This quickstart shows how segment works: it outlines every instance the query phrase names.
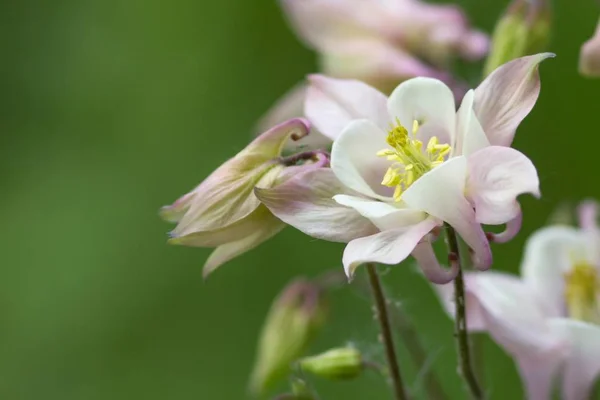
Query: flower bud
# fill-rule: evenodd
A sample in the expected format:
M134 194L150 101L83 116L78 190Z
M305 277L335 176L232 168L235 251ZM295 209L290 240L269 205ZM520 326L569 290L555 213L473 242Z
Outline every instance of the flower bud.
M282 160L280 156L284 145L288 139L298 140L308 134L310 124L304 119L296 118L283 123L259 136L237 155L223 164L191 192L185 195L171 205L163 207L160 213L164 220L179 223L171 233L169 243L199 247L216 247L204 266L205 277L219 266L233 258L257 246L280 231L285 225L270 213L254 194L254 187L271 188L283 182L302 170L322 166L328 161L325 156L318 155L304 160L304 165L296 165Z
M336 348L315 356L304 358L298 362L303 371L309 372L317 376L333 380L346 380L355 378L359 376L363 369L362 357L360 353L356 348L348 347L343 348Z
M594 36L584 43L580 50L579 71L581 75L588 77L600 77L600 21L594 35Z
M514 0L509 6L507 10L497 23L492 39L491 50L484 68L484 76L488 75L498 67L516 58L545 51L549 43L551 18L550 10L545 0Z
M299 279L294 281L285 288L274 302L265 321L259 340L256 360L250 383L250 390L255 394L261 394L279 380L289 374L292 363L300 357L324 322L326 311L326 306L322 289L317 285L305 279Z

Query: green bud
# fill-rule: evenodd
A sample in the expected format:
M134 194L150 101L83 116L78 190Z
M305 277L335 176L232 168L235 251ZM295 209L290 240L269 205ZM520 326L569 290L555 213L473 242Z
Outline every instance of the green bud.
M315 356L304 358L300 360L299 364L302 370L327 379L336 380L346 380L355 378L359 376L363 369L362 357L360 353L357 349L350 347L344 348L336 348Z
M314 400L316 399L307 383L303 380L298 378L294 378L291 383L292 393L296 400Z
M498 67L516 58L545 51L549 44L551 25L551 16L549 7L544 0L514 0L500 19L495 28L492 39L491 49L484 68L484 76L488 75Z
M294 281L285 288L274 302L265 321L258 345L257 357L251 378L250 385L251 392L256 395L262 394L275 383L289 374L293 363L301 356L325 320L326 306L322 289L317 285L304 279L299 279Z

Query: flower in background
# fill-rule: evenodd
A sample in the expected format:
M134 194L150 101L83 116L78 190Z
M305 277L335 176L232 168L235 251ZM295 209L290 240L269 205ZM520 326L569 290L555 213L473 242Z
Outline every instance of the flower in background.
M486 35L471 28L464 14L457 6L430 4L417 0L281 0L282 6L293 28L304 43L319 54L319 70L331 77L362 80L387 93L404 80L419 76L432 77L442 80L463 94L462 86L456 83L446 69L453 58L479 59L487 53L488 39ZM300 84L282 98L261 121L260 126L271 126L289 118L303 116L303 102L306 85ZM309 146L322 146L328 143L321 137L312 134L302 144Z
M470 331L486 331L514 357L525 385L528 400L543 400L550 399L553 383L559 371L562 376L563 399L570 400L587 399L591 388L600 371L600 230L596 223L596 203L586 203L580 206L580 228L556 225L541 229L531 236L526 245L520 278L511 274L496 272L479 273L475 272L465 274L467 319ZM453 311L451 284L439 287L440 294L449 311Z
M309 128L308 121L301 119L292 119L273 128L258 137L239 153L221 166L193 190L170 205L162 208L160 213L162 218L178 224L170 234L169 243L199 247L217 247L206 261L203 272L205 277L222 264L251 249L270 238L284 228L285 224L271 214L267 208L254 196L254 187L272 188L292 177L328 164L327 156L316 153L307 153L304 165L295 165L297 160L302 162L302 157L283 159L280 156L283 146L289 139L298 140L308 134Z
M539 183L535 167L527 157L510 147L517 127L536 102L540 88L537 66L543 60L554 55L548 53L522 58L502 66L487 78L477 89L466 94L457 113L452 92L443 82L430 78L414 78L399 85L389 98L363 82L338 80L319 76L312 77L307 100L307 113L320 131L334 141L331 158L331 170L314 171L303 178L292 179L272 189L256 189L257 196L280 219L314 237L349 243L344 251L343 262L347 275L351 276L358 265L367 262L398 264L412 253L429 279L440 284L454 278L457 269L446 271L440 267L430 244L443 222L452 225L473 251L476 264L480 269L487 269L491 263L490 243L480 224L508 224L507 230L494 238L498 241L510 240L520 229L521 211L516 197L524 192L539 196ZM379 231L369 236L357 234L363 226L374 227ZM336 224L342 214L344 223Z
M599 23L592 38L591 38L581 46L579 65L579 70L582 75L589 77L600 77L600 23Z

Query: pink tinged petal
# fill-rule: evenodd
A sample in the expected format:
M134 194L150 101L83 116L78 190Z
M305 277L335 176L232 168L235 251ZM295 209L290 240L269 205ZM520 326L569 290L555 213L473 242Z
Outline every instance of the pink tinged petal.
M551 399L556 380L556 376L562 360L561 354L551 353L543 355L534 355L520 354L515 356L517 367L521 376L526 395L525 398L529 400L546 400Z
M193 192L188 193L181 197L177 200L171 205L162 207L159 213L160 217L164 220L168 222L172 222L176 223L180 221L189 209L194 198L196 194L194 190Z
M441 266L433 250L431 243L428 241L421 241L415 248L412 253L412 255L417 261L423 273L427 278L430 281L436 284L441 285L446 284L454 280L458 273L458 263L453 263L450 269L446 269Z
M598 203L593 200L586 200L579 205L577 210L579 219L579 226L584 230L589 231L593 231L598 230L598 225L597 221L598 215Z
M505 230L499 233L488 233L488 237L490 237L490 240L497 243L505 243L513 239L517 235L521 228L522 224L522 213L519 205L519 210L517 216L512 219L506 223Z
M490 145L486 135L477 118L473 110L474 90L469 90L465 95L457 114L457 127L456 131L457 139L456 149L454 149L455 154L467 156Z
M564 365L562 389L563 394L562 398L566 400L579 400L588 399L594 383L600 373L600 326L594 325L579 321L568 319L552 319L550 323L553 329L568 340L570 344L569 352Z
M275 216L284 222L315 238L345 243L357 238L374 234L379 230L367 219L351 208L339 205L332 197L340 193L358 194L344 187L330 169L320 169L307 172L289 180L271 189L255 189L256 195L269 209Z
M583 44L580 51L579 64L579 73L588 77L600 77L600 22L596 29L595 35Z
M584 233L574 228L565 226L554 226L538 230L526 242L524 258L521 267L521 274L523 279L542 301L545 312L550 316L564 316L564 276L580 258L587 258L587 241Z
M386 200L387 196L380 195L387 190L389 193L389 188L382 186L381 182L391 162L376 155L379 151L387 147L386 138L388 134L369 120L358 120L350 123L344 130L338 139L333 144L331 156L331 168L342 183L351 189L370 197Z
M255 227L257 228L247 236L239 240L224 244L217 247L211 254L204 265L203 272L203 276L205 279L215 270L222 265L236 257L256 247L269 239L282 230L286 226L276 218L272 217Z
M305 105L305 114L317 129L332 140L337 139L343 130L352 120L361 119L368 119L384 130L389 129L390 122L387 112L386 104L387 100L386 96L374 88L362 82L354 80L345 80L329 78L322 75L311 75L309 79L310 84L307 90Z
M411 79L400 84L391 95L388 101L388 111L393 120L399 119L400 123L409 129L413 126L413 121L417 120L423 129L432 129L439 133L435 136L454 140L455 126L455 106L453 93L445 84L437 79L420 77Z
M476 220L474 211L464 194L467 169L467 159L463 156L450 159L427 173L416 181L403 193L402 198L406 204L412 208L422 210L433 216L446 222L452 226L474 252L474 261L476 268L485 269L491 267L492 257L488 240L480 225Z
M417 224L427 217L426 213L416 210L405 208L399 208L391 204L370 199L347 195L337 195L332 198L339 204L355 209L358 213L367 218L380 230L387 230Z
M438 221L434 218L428 218L414 225L385 231L366 237L359 238L349 242L344 251L343 262L346 273L349 278L352 278L357 267L361 264L369 262L375 262L390 265L394 265L399 263L408 257L422 238L438 225Z
M475 112L491 144L502 146L510 146L513 140L515 132L519 124L529 113L537 100L540 90L540 81L538 69L540 61L556 56L551 53L541 53L535 55L518 58L501 66L491 73L476 89L474 105Z
M483 315L483 310L480 303L475 295L467 290L473 285L469 282L477 278L476 277L477 273L470 273L468 272L464 274L465 289L465 305L467 325L467 330L472 333L483 332L487 331ZM443 307L452 319L455 315L454 286L453 282L447 284L435 285L434 288L439 297ZM485 273L495 273L490 271Z
M468 157L469 173L467 188L468 196L474 205L478 222L486 224L502 224L512 220L518 216L520 209L516 198L521 194L530 193L536 197L540 197L539 186L539 179L534 165L525 155L512 148L497 146L490 146L474 153Z

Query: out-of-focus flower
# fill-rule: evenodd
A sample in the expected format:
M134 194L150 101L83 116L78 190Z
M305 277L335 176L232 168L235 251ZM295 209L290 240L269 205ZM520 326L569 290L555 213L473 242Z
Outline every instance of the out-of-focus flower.
M299 365L302 370L327 379L336 380L346 380L355 378L359 376L363 369L363 363L361 354L356 348L350 347L343 347L329 350L321 354L314 356L304 358L299 361Z
M593 36L593 37L583 44L580 53L579 70L582 75L589 77L600 77L600 23L599 23Z
M176 201L172 205L163 207L160 213L165 220L179 223L170 234L169 243L199 247L217 247L203 266L205 276L227 261L255 247L280 231L285 225L268 211L253 194L254 187L273 188L291 177L328 164L327 158L316 154L303 165L292 165L280 157L283 146L289 139L297 140L307 135L309 130L308 121L301 119L292 119L273 128L258 137L239 153L222 165L193 190Z
M558 225L541 229L531 236L526 245L524 258L521 268L521 277L499 272L469 273L465 274L467 319L470 331L486 331L514 357L525 385L528 400L550 400L554 378L561 370L563 400L578 400L587 399L592 385L600 372L600 231L596 223L596 203L585 203L580 208L580 228ZM439 287L441 296L449 312L453 312L451 284Z
M419 76L432 77L442 80L462 95L464 90L445 69L453 58L478 59L487 54L488 40L486 35L471 28L463 12L457 6L430 4L416 0L281 0L282 6L293 28L306 45L319 54L319 70L326 75L338 78L361 80L387 93L404 80ZM289 118L303 116L302 112L304 85L299 85L282 98L261 121L260 127L269 126ZM318 141L318 135L312 135L300 144L307 146L323 146L328 142Z
M491 47L484 69L485 77L499 66L512 60L526 55L538 53L547 50L550 34L551 17L550 6L546 0L513 0L497 24L492 38Z
M491 250L480 224L507 224L507 231L494 237L496 241L507 241L520 230L521 212L516 197L524 192L539 196L539 183L535 167L527 157L510 147L517 127L536 102L540 87L537 65L552 54L541 54L515 60L496 70L477 89L466 94L457 113L452 92L440 81L429 78L415 78L401 84L389 98L364 83L314 76L307 98L307 112L319 130L334 140L330 171L312 171L310 180L292 179L273 189L256 189L257 196L280 219L312 236L345 242L350 240L344 252L343 263L347 274L351 276L358 265L367 262L397 264L412 253L430 280L440 283L453 279L457 271L441 269L429 242L435 238L430 234L445 222L454 227L473 251L477 268L486 269L491 265ZM345 208L356 212L337 227L331 215L343 215ZM356 234L365 226L375 226L379 232L368 236ZM337 204L331 205L331 196Z
M299 279L294 281L285 288L274 302L263 326L259 341L256 361L250 383L250 390L255 394L261 394L275 383L290 373L292 363L302 356L307 347L324 321L327 309L322 288L311 282L304 279Z

